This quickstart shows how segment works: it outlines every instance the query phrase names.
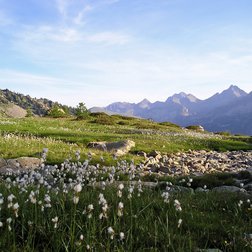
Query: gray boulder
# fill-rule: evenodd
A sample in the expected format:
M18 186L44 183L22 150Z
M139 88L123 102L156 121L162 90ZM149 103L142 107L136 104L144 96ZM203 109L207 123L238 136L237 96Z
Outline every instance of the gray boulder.
M29 157L20 157L20 158L4 160L5 159L0 159L0 173L5 173L9 171L15 172L27 170L27 169L32 170L39 168L42 163L41 159L37 158Z
M113 142L91 142L86 146L89 148L91 148L103 151L107 151L112 153L116 156L121 156L126 154L130 151L132 147L135 147L135 142L130 140L121 140L123 141Z

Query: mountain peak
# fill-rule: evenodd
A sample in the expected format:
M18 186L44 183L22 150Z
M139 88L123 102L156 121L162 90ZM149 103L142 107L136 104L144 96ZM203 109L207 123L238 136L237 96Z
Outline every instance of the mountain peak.
M137 103L139 104L142 103L140 104L145 103L151 103L148 99L144 98L141 102Z
M146 98L144 99L136 105L140 106L138 107L144 108L148 108L150 106L151 102L147 99Z
M248 94L237 86L235 85L230 85L230 87L222 92L221 94L226 95L231 95L237 97L241 97L246 95Z
M173 102L177 103L181 103L182 98L184 100L188 100L190 102L194 102L198 101L198 98L197 98L191 94L186 94L185 92L181 92L177 94L175 94L167 99L166 102L172 101Z

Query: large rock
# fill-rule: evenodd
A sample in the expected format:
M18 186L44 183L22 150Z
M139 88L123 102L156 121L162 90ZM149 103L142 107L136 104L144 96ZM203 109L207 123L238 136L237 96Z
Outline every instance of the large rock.
M11 170L11 171L15 172L27 170L27 169L32 170L38 168L39 168L42 163L41 159L37 158L29 157L20 157L20 158L4 160L5 159L0 159L0 173L5 173Z
M21 158L17 158L16 160L20 165L21 168L26 169L33 169L38 168L41 164L42 163L41 159L32 157L19 157Z
M130 140L121 140L123 141L113 142L91 142L86 146L89 148L93 148L98 150L107 151L112 153L117 156L121 156L127 154L133 146L134 148L135 146L135 142Z

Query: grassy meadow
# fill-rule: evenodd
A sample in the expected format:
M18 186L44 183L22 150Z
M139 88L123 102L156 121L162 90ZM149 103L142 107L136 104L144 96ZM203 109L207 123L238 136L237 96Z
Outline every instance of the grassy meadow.
M76 150L80 150L82 154L81 159L85 160L89 151L86 147L89 142L94 141L117 141L127 139L135 141L136 147L123 159L130 160L134 159L136 162L140 159L135 154L139 151L151 152L153 150L158 150L164 153L171 153L181 151L206 149L204 150L217 150L221 151L230 150L247 150L252 149L252 138L244 136L233 136L217 135L192 131L185 131L176 125L169 123L157 123L145 120L120 116L109 116L98 113L86 120L76 120L72 118L61 118L57 119L51 118L42 118L6 119L1 118L0 125L0 156L4 158L13 158L21 156L30 156L37 157L43 148L47 148L50 150L47 159L49 163L59 164L67 158L74 158L74 154ZM93 160L98 162L101 154L99 151L91 150L94 155ZM112 163L111 155L102 153L108 165Z
M101 114L96 114L85 120L76 120L72 118L53 119L49 118L0 119L0 158L13 158L23 156L40 157L43 149L48 148L46 163L42 172L38 170L19 174L5 174L0 176L0 251L131 251L203 251L210 248L225 251L252 251L252 195L232 193L218 193L206 190L200 192L170 193L168 188L173 184L180 184L183 178L159 178L152 174L142 178L136 165L144 158L136 156L138 151L149 152L156 149L164 153L182 152L191 149L200 149L224 151L229 150L252 150L251 138L246 136L216 135L205 132L186 131L171 123L156 123L144 120L119 116L108 116ZM116 141L126 139L135 141L136 145L128 154L115 160L111 154L86 148L89 141ZM159 184L159 180L164 182L153 189L144 186L143 181L154 181ZM192 186L196 183L200 184L199 178L184 177L183 180L189 181ZM207 188L211 188L211 178L207 177L203 183L208 183ZM47 163L55 166L46 167ZM225 180L231 181L226 175ZM132 180L138 181L133 185Z

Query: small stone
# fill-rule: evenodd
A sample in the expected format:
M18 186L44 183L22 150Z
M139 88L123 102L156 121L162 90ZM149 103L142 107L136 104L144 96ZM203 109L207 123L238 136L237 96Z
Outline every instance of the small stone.
M150 168L151 172L158 172L159 170L160 169L156 166L151 166L151 170Z
M137 156L143 156L145 159L147 156L147 154L143 151L139 151L137 154Z
M155 150L151 152L148 154L148 157L152 157L157 158L157 156L159 160L161 157L162 157L160 152Z
M165 166L161 166L159 169L159 171L165 173L169 173L170 171L169 167Z

